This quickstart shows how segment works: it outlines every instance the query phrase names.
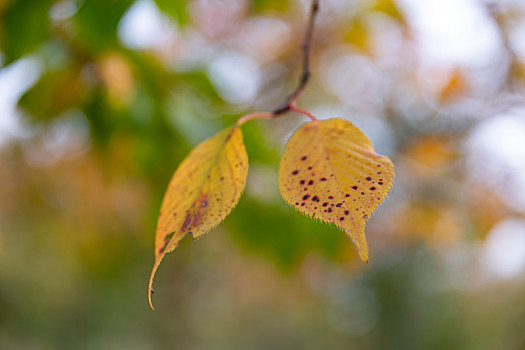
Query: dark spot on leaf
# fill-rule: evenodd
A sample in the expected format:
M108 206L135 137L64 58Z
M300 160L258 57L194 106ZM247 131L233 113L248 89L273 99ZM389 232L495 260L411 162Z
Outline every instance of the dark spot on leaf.
M192 219L192 217L190 213L187 213L183 223L181 227L180 231L186 231L186 230L190 224Z
M298 170L294 170L292 173L292 175L296 175L300 172Z
M341 207L342 205L342 203L338 203L337 202L336 207Z
M335 198L332 196L327 197L330 199L331 199Z
M332 212L332 208L328 208L328 212L331 213Z
M320 181L324 181L328 180L324 177L320 179Z
M374 191L375 189L376 191L376 187L370 187L370 190Z
M297 202L295 202L295 205L299 205L299 203Z
M308 185L313 185L314 181L312 180L311 179L308 183Z
M324 202L323 205L324 207L328 206L329 203L328 202Z
M344 214L347 215L349 214L349 211L347 210L345 210Z
M364 219L368 218L368 215L363 215L363 218L366 218Z
M345 197L350 197L350 195L349 194L345 194Z
M314 196L312 199L312 201L319 202L319 200L318 196Z
M312 167L310 166L309 165L308 170L312 170Z
M343 221L344 219L344 217L340 217L340 221Z
M314 210L318 209L316 208L318 207L314 207Z
M300 183L302 185L306 184L305 183L305 180L301 180Z
M353 187L352 185L352 189L357 190L358 187L354 185Z
M368 181L371 181L373 179L370 177L366 177L367 182Z
M364 195L366 193L362 192L361 191L361 195Z
M379 181L381 182L378 182L379 185L383 185L383 182Z
M303 161L307 159L307 156L304 156L300 159Z
M305 200L306 200L311 196L307 194L305 195L304 195L302 199Z
M305 205L304 201L302 204L301 202L301 206L304 206Z

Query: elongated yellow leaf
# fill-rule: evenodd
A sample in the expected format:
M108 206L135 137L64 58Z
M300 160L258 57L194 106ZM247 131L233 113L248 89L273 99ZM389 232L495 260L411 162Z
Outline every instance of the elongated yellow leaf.
M394 176L394 167L389 158L375 153L370 141L357 127L344 119L330 119L330 120L307 122L296 131L288 143L281 161L279 173L279 186L284 199L304 214L335 224L349 235L357 247L360 256L363 261L368 262L368 250L364 230L365 224L373 211L385 197L391 188Z
M206 140L196 147L179 166L170 182L163 201L157 224L155 247L155 263L151 273L149 284L149 301L152 308L151 296L153 279L156 271L163 257L177 247L178 243L188 234L192 234L194 239L209 231L223 221L237 203L245 186L248 168L248 159L241 132L239 128L225 130Z

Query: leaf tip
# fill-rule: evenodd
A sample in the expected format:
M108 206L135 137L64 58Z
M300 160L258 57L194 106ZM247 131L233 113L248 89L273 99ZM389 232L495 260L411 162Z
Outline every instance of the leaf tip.
M153 312L155 309L152 302L152 294L154 294L154 291L152 286L155 275L158 268L162 259L163 259L164 255L159 255L156 259L150 275L150 277L148 285L148 299L149 305Z
M358 253L361 260L366 264L370 263L369 262L368 250L366 246L364 247L366 248L358 248Z
M153 310L151 311L155 311L155 309L152 302L152 298L151 297L154 292L153 289L150 288L148 292L148 299L150 307Z

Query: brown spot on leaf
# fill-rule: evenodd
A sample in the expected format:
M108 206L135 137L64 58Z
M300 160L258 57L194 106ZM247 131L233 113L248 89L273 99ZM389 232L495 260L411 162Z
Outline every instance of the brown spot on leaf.
M180 230L181 232L186 231L186 230L190 224L192 219L192 215L188 211L182 225Z
M292 175L297 175L299 172L299 170L294 170L292 173Z

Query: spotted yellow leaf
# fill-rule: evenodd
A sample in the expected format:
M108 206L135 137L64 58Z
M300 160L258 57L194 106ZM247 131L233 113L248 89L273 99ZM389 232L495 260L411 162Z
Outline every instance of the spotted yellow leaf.
M301 126L293 135L287 145L281 161L279 173L279 186L284 199L304 214L335 224L349 235L355 244L362 260L368 263L368 250L364 230L365 224L373 211L385 197L392 186L394 175L394 167L389 158L375 153L370 141L357 127L342 118L308 122Z
M227 129L206 140L196 147L181 163L170 182L161 207L157 225L155 245L155 263L150 276L148 298L152 308L151 296L153 279L157 269L163 257L177 247L178 243L188 234L192 234L194 239L206 233L223 221L237 203L245 186L248 168L248 158L244 144L241 129L235 128Z

